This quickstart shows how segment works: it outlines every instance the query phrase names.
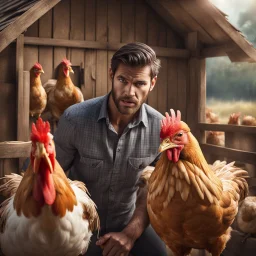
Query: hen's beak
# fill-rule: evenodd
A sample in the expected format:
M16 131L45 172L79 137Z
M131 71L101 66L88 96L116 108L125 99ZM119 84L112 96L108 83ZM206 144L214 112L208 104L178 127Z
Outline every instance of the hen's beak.
M68 70L69 68L69 72L74 73L74 72L71 66L69 66Z
M44 73L44 70L42 69L37 72L41 73Z
M163 140L159 147L159 152L162 152L166 150L171 148L178 147L178 145L171 142L169 138L167 138Z
M51 173L53 172L53 169L52 164L48 155L48 153L47 153L43 143L41 143L37 142L36 145L35 157L34 162L34 168L33 168L35 173L37 173L38 172L41 160L44 159L48 165Z

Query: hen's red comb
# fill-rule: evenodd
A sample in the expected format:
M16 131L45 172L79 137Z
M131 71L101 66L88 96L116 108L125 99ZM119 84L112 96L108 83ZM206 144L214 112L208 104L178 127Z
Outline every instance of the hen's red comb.
M166 117L161 120L161 127L160 138L163 139L169 136L175 135L174 134L179 130L181 126L181 113L178 109L177 113L177 117L174 110L172 109L170 109L171 117L167 112L165 113Z
M42 69L42 67L40 63L36 62L33 67L34 68L38 69Z
M64 58L61 63L67 66L71 66L72 65L70 61L68 59Z
M38 118L37 122L36 120L36 125L34 122L32 125L31 135L31 139L32 141L36 141L44 143L48 142L50 138L49 135L50 129L50 125L48 121L45 122L41 119L43 118Z

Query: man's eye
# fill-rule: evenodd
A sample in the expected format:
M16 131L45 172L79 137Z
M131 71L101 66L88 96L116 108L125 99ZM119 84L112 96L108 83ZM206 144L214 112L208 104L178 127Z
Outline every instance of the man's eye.
M125 83L126 82L124 78L121 77L117 79L122 83Z
M145 83L143 82L139 82L135 84L137 85L136 86L140 87L145 85Z

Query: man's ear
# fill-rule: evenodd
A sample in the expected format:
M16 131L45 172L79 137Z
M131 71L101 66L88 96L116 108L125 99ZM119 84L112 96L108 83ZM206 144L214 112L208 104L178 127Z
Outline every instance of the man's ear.
M157 80L157 76L155 76L151 81L150 91L152 91L155 85Z
M109 68L109 77L111 81L113 80L114 76L113 72L111 68Z

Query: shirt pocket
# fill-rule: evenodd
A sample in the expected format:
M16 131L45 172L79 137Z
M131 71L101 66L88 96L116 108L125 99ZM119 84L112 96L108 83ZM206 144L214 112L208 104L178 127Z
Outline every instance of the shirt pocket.
M82 175L84 179L85 182L98 182L99 180L100 171L102 170L103 164L103 160L99 159L90 158L81 156L80 161L80 165L82 168Z
M128 160L128 164L126 178L130 186L136 186L139 180L141 174L144 168L149 165L154 161L154 157L135 158L131 157Z

